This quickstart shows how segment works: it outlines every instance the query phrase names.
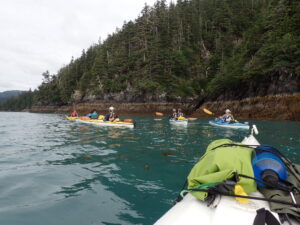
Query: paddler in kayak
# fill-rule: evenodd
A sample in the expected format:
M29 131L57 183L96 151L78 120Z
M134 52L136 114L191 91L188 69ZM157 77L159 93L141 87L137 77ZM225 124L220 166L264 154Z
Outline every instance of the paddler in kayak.
M98 119L98 115L99 116L95 109L94 109L91 114L90 117L92 119Z
M78 114L75 109L71 114L71 117L78 117Z
M173 108L173 111L169 118L175 120L177 120L178 116L177 118L177 113L175 108Z
M182 112L180 108L179 107L177 114L178 119L183 119L184 118L184 114Z
M218 118L224 122L227 122L232 123L236 122L236 121L231 113L232 112L228 109L226 109L225 112L226 113L222 116Z
M106 114L104 120L105 121L112 121L119 120L118 114L117 116L114 112L114 107L112 106L110 107L109 108L109 113Z

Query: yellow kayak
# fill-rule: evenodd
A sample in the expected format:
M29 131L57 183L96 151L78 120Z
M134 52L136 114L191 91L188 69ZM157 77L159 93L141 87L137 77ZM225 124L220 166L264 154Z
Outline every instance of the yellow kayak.
M110 121L105 121L97 119L90 119L84 118L80 118L75 121L85 123L92 124L102 126L114 126L123 127L134 128L135 124L131 122L127 122L117 121L118 122Z
M67 116L66 118L69 120L75 120L79 118L77 117Z

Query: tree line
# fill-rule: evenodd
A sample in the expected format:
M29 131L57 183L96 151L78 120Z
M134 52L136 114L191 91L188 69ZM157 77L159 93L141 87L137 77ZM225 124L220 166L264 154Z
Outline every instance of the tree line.
M276 71L283 71L287 74L293 74L299 77L300 71L300 2L295 0L179 0L175 3L167 4L165 0L159 0L152 7L145 5L137 19L133 21L125 22L122 28L118 29L105 40L97 43L84 50L79 58L71 60L69 64L61 68L58 73L52 75L47 71L43 73L44 80L36 91L23 94L15 99L0 105L0 110L9 105L16 108L29 107L36 104L45 105L57 105L70 104L76 100L74 93L80 93L79 101L83 101L88 96L93 96L100 101L107 95L122 94L124 101L144 101L150 97L155 100L175 101L179 99L196 98L203 93L216 96L229 90L240 88L252 79L259 79L264 76L269 76ZM32 99L25 104L17 103L21 99L28 99L30 95Z

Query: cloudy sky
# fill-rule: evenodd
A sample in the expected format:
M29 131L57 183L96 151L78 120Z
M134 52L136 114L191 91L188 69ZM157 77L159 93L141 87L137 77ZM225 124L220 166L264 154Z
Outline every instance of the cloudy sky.
M5 1L1 0L0 17L0 91L13 90L27 90L30 88L35 89L41 83L42 79L41 75L44 71L49 70L51 74L56 73L60 67L69 63L72 56L76 57L80 56L82 49L87 49L92 43L97 43L100 37L103 40L118 27L122 27L124 21L134 20L140 13L145 3L152 6L156 0L13 0Z

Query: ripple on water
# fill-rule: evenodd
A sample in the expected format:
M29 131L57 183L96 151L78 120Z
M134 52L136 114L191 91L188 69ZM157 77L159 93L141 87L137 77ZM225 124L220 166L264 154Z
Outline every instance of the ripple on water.
M0 141L1 145L0 172L0 224L8 224L12 225L27 224L35 225L44 224L48 225L57 224L71 225L92 224L153 224L165 211L171 207L173 201L177 196L190 170L204 152L208 144L213 140L221 138L229 138L238 142L246 135L247 131L224 129L210 126L207 119L200 119L189 123L188 127L177 127L171 126L166 118L160 121L153 121L154 117L134 117L138 125L136 129L128 129L102 128L69 121L58 115L21 113L1 113L0 122ZM273 145L294 161L299 163L299 148L300 144L299 123L284 122L254 121L260 132L258 139L262 143Z

